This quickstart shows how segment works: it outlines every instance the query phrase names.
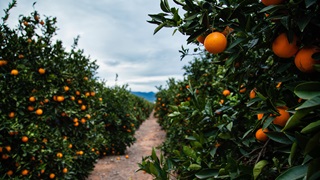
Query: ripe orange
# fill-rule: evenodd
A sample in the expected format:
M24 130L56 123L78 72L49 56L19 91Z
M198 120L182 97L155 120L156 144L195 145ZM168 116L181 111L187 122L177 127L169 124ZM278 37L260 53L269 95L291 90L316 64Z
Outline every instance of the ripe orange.
M284 127L285 126L287 122L290 117L290 114L286 111L287 109L287 107L277 107L277 111L278 111L280 115L279 116L275 116L277 117L273 120L273 123L282 127Z
M70 90L71 89L67 86L64 86L64 91L66 91L66 92Z
M6 65L7 63L7 61L5 60L0 60L0 67Z
M40 74L45 74L46 70L43 68L39 68L38 71Z
M43 114L43 110L41 109L37 109L35 113L38 115L42 115Z
M299 48L297 45L297 37L294 35L292 42L289 42L288 38L286 34L287 33L282 33L273 41L272 45L272 49L275 55L282 58L289 58L294 56L297 52Z
M86 77L82 78L86 81L88 81L88 77Z
M10 176L14 173L12 172L14 171L10 170L5 173L9 176Z
M49 177L50 179L54 179L55 178L55 174L54 173L50 173Z
M86 92L85 95L86 97L90 96L90 92Z
M68 170L67 168L63 168L62 172L65 174L69 171Z
M257 113L257 119L260 120L263 118L264 114L263 113L259 113L258 115Z
M129 155L125 155L125 158L128 159L129 157Z
M28 106L28 111L34 111L34 107L32 106Z
M40 23L42 25L44 25L45 24L43 20L41 20Z
M20 173L24 176L28 175L29 171L26 169L25 169Z
M29 141L27 140L29 140L27 136L22 136L22 139L21 137L22 142L24 142L25 143Z
M90 93L91 96L95 96L95 92L93 91L91 92Z
M252 90L251 90L249 94L249 98L252 99L256 97L256 93L254 89Z
M255 134L255 136L258 141L260 141L264 142L268 140L268 137L265 132L269 132L267 128L263 130L261 129L263 128L261 128L257 130Z
M246 88L243 84L242 86L241 84L239 92L241 93L245 93L246 92Z
M64 96L57 96L57 101L60 102L64 101L65 97L64 99Z
M81 109L82 111L86 110L86 106L85 105L81 105Z
M284 1L282 0L261 0L262 4L266 5L264 6L275 5L280 4Z
M78 118L74 118L73 121L74 122L78 122Z
M5 148L9 153L11 150L11 146L7 145L9 146L5 146Z
M19 59L23 59L24 57L24 55L23 54L19 54L18 57Z
M70 98L73 102L75 99L75 97L74 96L70 96Z
M217 54L222 52L226 49L227 45L227 40L225 36L222 33L218 32L212 32L214 33L210 33L205 39L204 44L205 49L209 52L213 54Z
M19 71L15 69L11 70L11 73L10 74L14 76L18 75L19 73Z
M229 96L230 95L230 91L227 89L225 89L222 94L225 96Z
M76 127L79 126L79 122L74 122L74 126Z
M199 43L204 44L205 38L207 38L203 35L201 35L196 38L196 39Z
M15 116L15 112L10 112L8 116L10 117L8 118L14 118Z
M311 57L315 53L320 52L320 48L318 47L303 47L303 48L299 50L295 57L295 61L294 61L296 66L300 71L308 73L314 72L313 64L319 64L320 62L320 61L317 61Z
M83 124L87 123L86 122L86 119L82 118L81 118L80 122Z
M59 158L62 158L63 156L63 154L59 152L60 153L58 153L55 155Z
M77 96L81 95L80 91L76 91L76 95L79 95Z
M83 103L81 99L79 99L78 102L78 104L82 104Z
M73 146L72 144L69 144L68 147L69 148L71 149Z
M99 97L99 101L102 101L104 99L100 98Z
M35 102L36 100L37 99L33 96L32 95L29 99L30 102Z

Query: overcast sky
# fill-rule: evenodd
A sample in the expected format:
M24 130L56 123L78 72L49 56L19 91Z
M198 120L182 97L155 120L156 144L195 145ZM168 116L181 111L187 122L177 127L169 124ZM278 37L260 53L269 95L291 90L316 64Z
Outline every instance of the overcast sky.
M57 38L63 41L65 47L69 50L75 37L80 36L79 44L79 48L84 50L85 54L93 60L97 60L97 64L99 65L98 76L102 79L106 80L109 87L115 85L116 74L118 74L117 85L129 84L129 88L133 91L140 91L147 92L152 91L157 92L156 86L165 85L168 78L182 79L183 72L182 67L187 64L190 59L186 58L180 61L180 55L179 51L182 45L193 49L193 47L186 44L187 37L177 33L172 37L173 29L164 29L153 35L156 25L145 22L149 19L148 14L155 14L160 12L160 0L97 0L93 1L85 0L38 0L34 8L42 15L57 17L57 25L59 28ZM36 1L28 0L18 0L17 6L11 10L9 24L16 25L18 21L18 14L29 15L33 10L32 4ZM7 8L8 4L12 0L0 0L1 14L3 18L3 9Z

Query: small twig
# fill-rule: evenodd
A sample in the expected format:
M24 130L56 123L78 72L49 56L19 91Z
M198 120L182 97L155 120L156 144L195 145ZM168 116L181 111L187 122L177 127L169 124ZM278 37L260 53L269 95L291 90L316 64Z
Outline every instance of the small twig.
M263 152L264 153L265 153L266 147L270 139L268 139L263 146L260 152L259 153L256 161L255 164L258 163L259 160Z

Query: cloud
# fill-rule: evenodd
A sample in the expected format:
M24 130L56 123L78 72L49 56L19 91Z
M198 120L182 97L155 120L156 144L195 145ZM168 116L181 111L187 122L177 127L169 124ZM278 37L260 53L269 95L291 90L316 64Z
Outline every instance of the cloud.
M95 1L79 0L75 1L67 0L57 0L53 1L38 1L34 8L41 14L56 17L58 22L57 26L59 27L57 38L62 40L67 49L71 47L75 37L80 36L78 45L80 49L84 49L85 54L96 60L99 67L97 76L107 81L107 85L111 86L115 84L115 75L119 75L117 84L128 83L130 88L134 91L156 91L155 86L165 85L167 80L172 77L178 78L182 79L183 72L182 67L188 63L188 59L180 60L179 50L182 45L186 46L186 37L178 33L172 36L173 29L164 29L153 35L155 25L146 22L150 19L147 14L154 14L160 12L160 1L144 0L136 0L132 1L124 0L115 0ZM33 10L32 6L33 2L29 0L18 0L18 6L11 11L12 17L10 18L15 24L19 14L29 15ZM6 7L11 0L1 0L0 7Z

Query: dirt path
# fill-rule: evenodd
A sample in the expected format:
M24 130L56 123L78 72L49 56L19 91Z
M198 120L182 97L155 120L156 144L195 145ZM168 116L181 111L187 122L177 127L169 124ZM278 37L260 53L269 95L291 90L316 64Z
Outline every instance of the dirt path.
M144 122L136 132L135 136L137 139L136 143L135 143L127 149L126 154L130 157L126 160L125 155L109 156L99 160L95 166L94 170L87 180L152 180L152 176L141 171L135 172L139 167L137 163L140 163L143 156L151 155L152 147L156 147L164 141L165 137L165 132L161 130L160 126L158 125L157 120L153 115L153 113L151 113L150 117Z

